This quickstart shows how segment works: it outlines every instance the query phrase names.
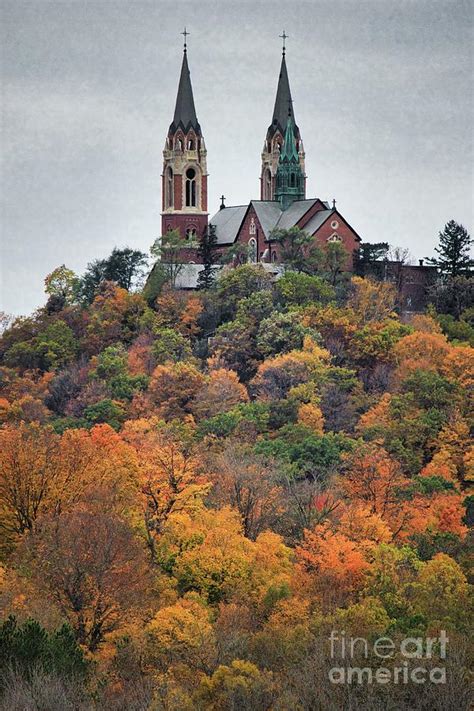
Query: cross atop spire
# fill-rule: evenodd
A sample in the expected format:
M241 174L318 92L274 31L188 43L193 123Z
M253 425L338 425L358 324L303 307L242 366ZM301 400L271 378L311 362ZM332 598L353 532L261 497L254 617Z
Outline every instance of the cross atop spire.
M184 26L184 31L181 33L184 37L184 48L183 50L186 54L187 48L187 42L186 40L187 36L191 33L187 32L186 26L185 28Z
M283 56L285 56L286 48L285 42L287 38L289 38L284 29L282 35L278 36L282 39L283 42L282 51Z

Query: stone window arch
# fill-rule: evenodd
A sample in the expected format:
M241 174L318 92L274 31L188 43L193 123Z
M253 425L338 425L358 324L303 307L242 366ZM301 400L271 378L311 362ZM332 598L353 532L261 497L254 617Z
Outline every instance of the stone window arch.
M195 227L193 226L188 226L185 233L186 238L187 239L185 240L192 241L196 240L197 236L197 232Z
M256 263L257 261L257 240L253 237L249 240L248 245L248 261L252 263Z
M271 173L270 169L266 169L264 175L264 199L269 200L273 199L272 198L272 180Z
M336 233L334 233L327 238L327 241L332 243L341 242L342 240L340 236Z
M191 166L186 169L185 175L185 203L186 207L197 207L197 172L195 166Z
M174 180L173 171L170 165L166 170L165 177L166 204L166 207L169 208L173 207L174 201L174 187L173 182Z

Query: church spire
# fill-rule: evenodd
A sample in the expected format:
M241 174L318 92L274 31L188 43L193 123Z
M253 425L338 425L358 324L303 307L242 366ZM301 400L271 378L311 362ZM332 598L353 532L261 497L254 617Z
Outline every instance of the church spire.
M180 127L186 134L191 127L195 130L196 134L200 134L201 130L197 119L195 107L189 68L187 58L187 52L186 37L189 33L185 30L185 38L183 58L173 121L169 129L172 134Z
M277 88L277 92L274 107L272 121L268 131L274 133L278 130L283 134L285 133L288 117L290 114L294 121L291 92L289 82L285 54L283 54ZM290 112L287 110L290 105Z
M304 150L299 129L296 124L286 62L286 49L285 42L288 36L284 30L281 36L283 43L282 57L272 120L267 132L262 153L261 184L261 200L275 200L276 178L281 153L289 121L293 136L293 145L292 150L296 151L304 180L303 185L305 185L305 175ZM286 141L288 147L290 142Z
M166 234L169 230L179 230L181 236L193 240L202 236L207 227L207 153L203 136L196 114L188 64L186 39L189 34L185 28L184 33L184 50L174 115L165 143L163 154L162 193L162 234Z

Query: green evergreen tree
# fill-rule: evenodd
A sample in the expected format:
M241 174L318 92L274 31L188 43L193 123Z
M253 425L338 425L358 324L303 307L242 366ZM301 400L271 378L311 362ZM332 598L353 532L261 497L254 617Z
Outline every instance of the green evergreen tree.
M474 242L465 228L453 220L450 220L445 226L444 231L439 233L439 244L434 250L440 257L429 258L428 261L432 264L438 267L440 273L443 279L453 279L459 276L464 276L469 275L474 265L474 261L469 255L470 245Z
M201 238L198 250L198 254L202 261L204 267L199 273L197 285L199 289L209 290L213 285L215 281L217 268L216 269L217 257L217 240L216 229L214 225L210 224Z

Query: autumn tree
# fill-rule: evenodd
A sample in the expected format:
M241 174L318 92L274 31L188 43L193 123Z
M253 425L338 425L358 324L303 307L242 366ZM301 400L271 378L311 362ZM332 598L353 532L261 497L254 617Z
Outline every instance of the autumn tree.
M240 515L245 536L254 540L262 531L276 526L280 516L284 509L283 492L278 482L276 462L255 454L248 446L232 444L225 449L216 459L210 477L214 485L211 500L220 505L229 505L237 509Z
M198 420L212 417L221 413L225 413L240 403L247 402L249 398L246 388L240 383L237 375L234 371L221 368L211 371L203 386L198 391L194 397L190 407L193 414Z
M145 585L145 573L142 548L133 535L128 525L115 515L103 512L105 501L101 503L101 509L79 508L56 519L44 519L39 529L28 537L25 548L24 559L41 589L45 589L64 615L73 629L78 642L93 652L103 643L105 636L123 623L124 615L139 604Z
M396 290L389 282L378 282L368 279L364 279L356 276L351 279L352 289L348 303L349 307L353 309L362 324L374 321L381 321L393 314L396 300Z
M346 457L344 473L340 483L343 491L353 500L367 504L371 512L379 515L384 519L389 518L392 513L397 510L400 504L399 494L407 482L397 461L393 459L380 447L367 445L358 448Z

